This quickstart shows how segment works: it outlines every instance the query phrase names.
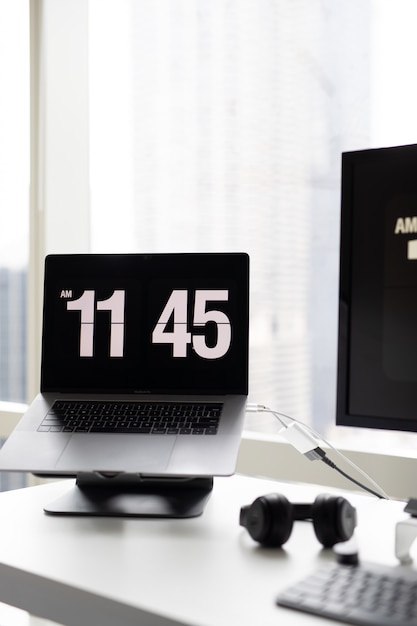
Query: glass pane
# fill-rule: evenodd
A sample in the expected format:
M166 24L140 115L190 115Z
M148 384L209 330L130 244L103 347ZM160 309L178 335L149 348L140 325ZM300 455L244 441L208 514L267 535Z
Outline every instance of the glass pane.
M25 0L10 0L0 2L0 82L2 90L0 101L0 400L23 402L26 398L26 281L28 254L29 150L29 3Z
M401 31L415 24L416 3L361 0L261 0L199 1L141 0L90 0L90 95L92 222L92 248L94 252L245 251L251 255L251 324L250 399L312 424L317 430L334 438L338 288L340 169L342 151L389 144L417 142L416 101L413 61L417 56L417 39ZM279 427L272 417L257 414L248 417L248 428L275 432Z

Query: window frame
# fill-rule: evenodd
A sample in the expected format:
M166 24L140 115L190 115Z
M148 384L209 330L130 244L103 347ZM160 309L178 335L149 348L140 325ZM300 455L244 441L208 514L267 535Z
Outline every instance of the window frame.
M30 0L31 64L31 165L29 265L28 272L28 306L32 313L28 318L28 397L32 400L39 391L41 348L42 308L44 261L46 255L56 253L86 253L90 251L90 228L88 106L88 3L81 0L55 2L51 0Z

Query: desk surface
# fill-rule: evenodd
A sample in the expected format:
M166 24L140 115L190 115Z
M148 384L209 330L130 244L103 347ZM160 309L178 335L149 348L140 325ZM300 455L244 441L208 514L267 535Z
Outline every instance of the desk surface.
M71 480L0 494L0 600L46 618L69 625L96 624L103 626L172 626L179 624L198 626L253 626L254 621L265 626L275 626L280 623L290 626L328 625L329 621L274 606L277 592L301 578L326 560L332 559L331 551L323 550L315 537L312 523L296 521L291 537L282 550L260 548L238 524L240 507L251 503L255 497L275 491L283 493L292 501L310 502L324 489L309 485L296 485L236 476L215 479L213 492L202 517L183 520L162 520L60 517L45 515L42 507L72 487ZM361 558L395 565L395 523L407 517L403 512L404 503L382 501L372 497L353 494L346 497L358 508L358 527L356 532Z

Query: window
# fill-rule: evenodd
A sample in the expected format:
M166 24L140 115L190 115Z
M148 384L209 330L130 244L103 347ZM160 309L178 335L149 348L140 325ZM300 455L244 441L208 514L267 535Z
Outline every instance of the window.
M360 1L265 0L193 1L148 0L134 1L90 0L89 27L91 213L92 252L136 252L244 250L251 255L251 334L250 399L308 422L336 443L340 432L345 444L349 435L358 446L370 433L333 428L335 408L340 184L340 154L344 150L417 142L416 91L412 80L417 49L416 39L403 31L415 23L416 6L414 2ZM248 418L248 429L276 433L279 424L270 416L258 414ZM415 446L415 435L398 435L400 444ZM394 441L381 432L381 444Z
M410 0L347 0L228 0L179 0L174 3L167 0L35 0L31 2L32 124L31 194L32 206L28 331L30 398L39 387L40 342L43 259L46 253L199 250L245 250L252 256L250 399L306 421L337 444L372 449L394 447L392 434L334 428L336 365L340 183L340 155L343 150L417 142L416 95L412 80L416 41L408 31L415 22L416 5ZM260 414L248 416L247 427L273 438L279 426L274 418ZM397 441L400 446L417 449L415 435L404 433ZM0 205L1 234L8 225L4 200ZM26 29L24 19L13 22ZM24 178L25 160L19 171Z
M29 198L29 11L28 2L24 0L11 0L0 3L0 80L2 87L2 97L0 101L0 401L23 403L26 399L26 319L27 311L26 288L29 246L28 242Z
M29 220L29 151L30 147L29 128L29 3L25 0L8 0L0 3L0 83L2 87L2 96L0 100L0 421L0 446L11 430L24 409L27 398L27 273L29 250L28 230ZM19 474L0 473L0 491L26 486L26 476Z

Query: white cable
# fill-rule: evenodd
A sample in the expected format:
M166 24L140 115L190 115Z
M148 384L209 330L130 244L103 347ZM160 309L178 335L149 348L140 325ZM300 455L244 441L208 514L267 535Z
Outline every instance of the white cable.
M390 498L386 492L363 470L342 453L335 446L325 439L310 426L304 423L299 420L285 414L273 410L263 405L248 405L248 411L266 412L274 415L286 430L291 423L295 423L305 428L315 437L326 445L348 464L379 491L382 497L389 500ZM293 438L286 437L298 450L305 454L299 446L295 444ZM289 422L283 421L285 420L289 420Z
M371 478L368 474L357 465L349 459L346 455L341 452L332 444L327 440L322 437L317 433L308 425L305 426L316 436L320 437L324 444L326 445L333 451L343 460L362 476L379 491L384 498L389 500L391 498L389 496L378 483Z

